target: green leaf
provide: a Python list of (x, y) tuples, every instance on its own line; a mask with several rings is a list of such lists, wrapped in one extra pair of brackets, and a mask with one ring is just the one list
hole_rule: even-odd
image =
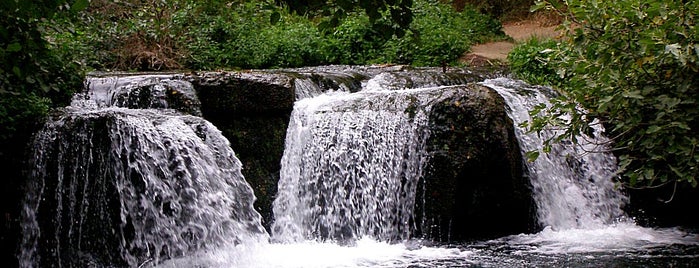
[(17, 42), (10, 44), (8, 44), (5, 50), (7, 52), (16, 52), (21, 51), (22, 47), (20, 43), (15, 43)]
[(547, 6), (547, 1), (537, 1), (531, 6), (530, 11), (531, 12), (535, 12), (544, 8)]
[(662, 128), (656, 125), (652, 125), (654, 126), (650, 126), (646, 131), (646, 134), (650, 134), (658, 132), (658, 131)]
[(641, 95), (641, 94), (640, 90), (633, 90), (635, 91), (631, 91), (623, 93), (623, 96), (629, 98), (637, 99), (641, 100), (645, 98)]
[(526, 152), (526, 157), (528, 162), (533, 162), (539, 157), (540, 153), (537, 151), (530, 151)]
[(71, 7), (71, 11), (73, 12), (77, 12), (81, 11), (85, 9), (89, 6), (89, 0), (76, 0)]
[(12, 69), (13, 72), (16, 76), (21, 77), (21, 71), (19, 67), (18, 66), (14, 66)]

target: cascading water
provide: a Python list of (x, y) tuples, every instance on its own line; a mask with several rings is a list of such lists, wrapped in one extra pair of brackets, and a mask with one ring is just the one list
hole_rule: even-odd
[[(574, 145), (571, 141), (552, 144), (551, 153), (540, 155), (535, 161), (527, 164), (537, 206), (537, 213), (540, 224), (557, 230), (577, 228), (601, 228), (621, 219), (624, 215), (622, 208), (626, 202), (626, 197), (618, 190), (613, 181), (616, 169), (616, 159), (608, 150), (609, 141), (602, 136), (603, 130), (598, 124), (594, 129), (594, 137), (581, 134), (578, 139), (579, 143)], [(509, 107), (508, 113), (516, 126), (531, 119), (529, 112), (539, 105), (549, 103), (548, 98), (543, 92), (544, 88), (530, 86), (520, 81), (501, 78), (502, 79), (486, 80), (483, 84), (497, 91), (505, 100)], [(518, 127), (515, 131), (523, 152), (541, 150), (545, 139), (554, 137), (558, 132), (549, 128), (539, 133), (529, 133), (524, 129)]]
[(343, 241), (368, 237), (381, 240), (404, 240), (409, 238), (414, 218), (413, 213), (416, 189), (426, 158), (424, 147), (428, 134), (427, 125), (429, 110), (432, 104), (453, 95), (455, 91), (443, 88), (394, 91), (381, 90), (348, 94), (330, 94), (301, 100), (295, 104), (288, 130), (277, 199), (274, 203), (275, 222), (272, 227), (273, 239), (283, 242), (297, 242), (312, 239), (327, 239)]
[[(613, 180), (617, 167), (615, 158), (608, 150), (609, 141), (603, 135), (603, 128), (599, 125), (594, 125), (592, 137), (581, 133), (577, 138), (578, 144), (569, 141), (553, 144), (550, 153), (541, 155), (527, 166), (537, 207), (538, 221), (545, 229), (538, 234), (522, 234), (486, 242), (498, 245), (504, 242), (522, 252), (553, 254), (562, 254), (600, 252), (633, 252), (642, 249), (661, 248), (671, 244), (684, 245), (699, 245), (699, 237), (674, 228), (666, 229), (654, 229), (637, 226), (632, 219), (627, 217), (622, 209), (628, 200), (617, 188)], [(516, 126), (531, 119), (529, 112), (539, 104), (549, 105), (549, 98), (543, 93), (550, 89), (528, 85), (524, 82), (505, 78), (485, 80), (482, 84), (495, 90), (504, 98), (509, 108), (508, 113)], [(516, 131), (523, 155), (528, 151), (541, 150), (544, 139), (554, 137), (558, 130), (547, 129), (539, 133), (529, 133), (519, 126)]]
[[(260, 216), (253, 208), (254, 194), (240, 172), (241, 164), (229, 146), (228, 142), (212, 124), (198, 117), (178, 113), (173, 110), (131, 109), (112, 107), (117, 105), (131, 107), (138, 103), (146, 103), (145, 108), (169, 106), (164, 97), (155, 102), (149, 94), (146, 101), (129, 96), (142, 94), (131, 90), (145, 87), (171, 89), (173, 84), (178, 85), (177, 91), (164, 93), (195, 96), (186, 91), (185, 82), (160, 81), (157, 76), (144, 79), (126, 79), (112, 78), (112, 86), (105, 92), (88, 91), (93, 100), (86, 100), (82, 94), (59, 115), (52, 118), (36, 136), (34, 144), (34, 154), (27, 196), (23, 211), (23, 237), (19, 262), (22, 267), (45, 266), (127, 266), (134, 267), (147, 263), (158, 263), (167, 259), (226, 244), (236, 244), (266, 239), (267, 235), (260, 223)], [(106, 93), (111, 102), (94, 95)]]
[[(538, 160), (527, 165), (536, 201), (539, 223), (546, 227), (541, 233), (515, 235), (483, 242), (435, 247), (413, 240), (413, 230), (421, 228), (416, 203), (425, 202), (425, 196), (417, 196), (420, 178), (433, 169), (426, 168), (431, 140), (439, 132), (427, 129), (439, 107), (461, 107), (472, 95), (463, 93), (469, 87), (437, 87), (475, 82), (468, 73), (442, 74), (433, 70), (405, 71), (402, 67), (380, 68), (331, 66), (318, 73), (311, 68), (292, 71), (297, 98), (287, 132), (279, 189), (275, 201), (271, 240), (260, 224), (260, 215), (251, 207), (255, 195), (240, 173), (241, 164), (217, 128), (199, 117), (179, 113), (199, 114), (198, 101), (190, 85), (177, 75), (140, 76), (127, 78), (103, 77), (89, 80), (92, 90), (78, 96), (73, 103), (51, 119), (37, 136), (23, 215), (23, 238), (20, 253), (21, 266), (138, 266), (156, 264), (161, 267), (456, 267), (626, 266), (669, 263), (662, 254), (677, 256), (681, 264), (699, 265), (698, 237), (675, 229), (652, 230), (624, 220), (622, 208), (627, 199), (615, 188), (612, 179), (617, 164), (611, 155), (592, 153), (599, 150), (601, 129), (596, 129), (595, 139), (583, 136), (581, 145), (554, 145), (551, 155), (541, 155)], [(496, 90), (505, 100), (515, 126), (529, 118), (528, 109), (547, 100), (541, 89), (508, 79), (494, 79), (481, 84)], [(541, 148), (541, 140), (554, 132), (544, 132), (542, 138), (519, 129), (515, 130), (522, 152)], [(454, 125), (465, 131), (482, 131), (483, 124), (472, 127), (454, 124), (443, 129), (454, 131)], [(481, 110), (476, 102), (467, 104), (477, 112)], [(475, 202), (483, 193), (473, 192)], [(667, 245), (688, 247), (676, 250)], [(480, 86), (481, 92), (493, 93)]]

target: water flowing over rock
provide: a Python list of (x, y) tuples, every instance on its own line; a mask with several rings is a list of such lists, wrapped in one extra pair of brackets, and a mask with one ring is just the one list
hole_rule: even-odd
[(296, 75), (295, 84), (296, 100), (318, 96), (327, 92), (357, 92), (363, 90), (395, 90), (457, 85), (464, 85), (468, 83), (483, 81), (483, 76), (466, 69), (459, 69), (446, 72), (439, 68), (415, 68), (401, 65), (391, 66), (329, 66), (289, 69), (284, 71)]
[(168, 108), (177, 110), (184, 113), (201, 116), (200, 103), (192, 84), (184, 80), (182, 75), (138, 75), (124, 76), (114, 75), (104, 76), (94, 75), (86, 78), (86, 87), (87, 91), (75, 97), (72, 105), (95, 108), (118, 107), (137, 109), (163, 109)]
[[(439, 241), (457, 241), (527, 231), (531, 207), (526, 181), (521, 181), (521, 160), (512, 131), (512, 126), (497, 95), (486, 88), (473, 86), (407, 89), (387, 88), (383, 90), (372, 88), (355, 93), (332, 93), (296, 102), (288, 130), (277, 197), (274, 204), (275, 221), (272, 226), (273, 239), (283, 242), (297, 242), (310, 239), (331, 240), (346, 243), (365, 237), (389, 241), (398, 241), (418, 236)], [(481, 124), (469, 121), (476, 118), (484, 119)], [(487, 228), (464, 231), (475, 226), (483, 226)], [(504, 215), (510, 220), (507, 224), (501, 223)], [(479, 217), (475, 221), (461, 215)], [(500, 153), (488, 158), (487, 153)], [(439, 135), (430, 136), (433, 129)], [(460, 128), (453, 135), (455, 125)], [(472, 202), (480, 197), (482, 202)], [(393, 79), (388, 76), (379, 79)], [(438, 106), (439, 112), (432, 112)]]
[(276, 195), (287, 128), (295, 101), (334, 92), (357, 92), (371, 84), (390, 84), (392, 89), (450, 85), (455, 85), (483, 80), (481, 76), (466, 69), (455, 69), (443, 74), (441, 68), (413, 68), (405, 66), (344, 66), (338, 65), (276, 70), (256, 70), (240, 72), (207, 72), (187, 74), (184, 79), (191, 82), (198, 93), (202, 104), (202, 111), (205, 118), (215, 124), (231, 142), (244, 166), (243, 173), (256, 192), (257, 200), (255, 206), (262, 214), (265, 227), (269, 228), (272, 221), (272, 201)]
[(677, 229), (641, 228), (625, 218), (622, 208), (628, 200), (614, 186), (615, 159), (610, 154), (593, 153), (606, 150), (601, 128), (595, 128), (592, 136), (580, 135), (578, 146), (568, 142), (552, 146), (552, 152), (531, 163), (522, 160), (527, 151), (540, 149), (542, 140), (556, 133), (548, 129), (540, 137), (519, 127), (535, 104), (548, 103), (548, 89), (505, 78), (482, 81), (487, 77), (465, 69), (413, 68), (402, 66), (323, 66), (293, 69), (124, 76), (93, 75), (86, 83), (91, 89), (76, 96), (71, 106), (55, 112), (34, 139), (21, 222), (23, 237), (18, 256), (22, 267), (472, 267), (536, 267), (557, 264), (572, 266), (697, 265), (699, 237)]
[(415, 200), (415, 188), (425, 161), (424, 149), (429, 101), (435, 102), (455, 93), (451, 91), (432, 90), (420, 92), (385, 92), (326, 95), (297, 102), (287, 134), (285, 153), (283, 158), (279, 193), (275, 202), (273, 232), (275, 239), (282, 241), (301, 241), (317, 237), (343, 240), (368, 236), (383, 239), (408, 239)]
[[(131, 109), (113, 107), (101, 108), (97, 104), (87, 105), (85, 99), (77, 99), (76, 103), (53, 116), (35, 138), (32, 165), (23, 212), (23, 230), (24, 236), (20, 250), (20, 263), (22, 267), (44, 266), (75, 267), (98, 266), (123, 266), (136, 267), (145, 263), (157, 263), (163, 260), (227, 244), (236, 244), (268, 239), (260, 223), (260, 216), (252, 207), (254, 199), (253, 191), (241, 174), (241, 164), (225, 139), (214, 125), (198, 117), (183, 115), (173, 110)], [(129, 97), (135, 103), (145, 104), (145, 108), (151, 108), (156, 98), (149, 95), (146, 101)], [(112, 92), (126, 92), (118, 87)], [(169, 85), (183, 82), (164, 82)]]
[[(603, 137), (603, 129), (598, 125), (593, 127), (595, 136), (579, 135), (577, 145), (569, 141), (553, 144), (550, 153), (540, 155), (534, 162), (526, 164), (533, 188), (534, 199), (536, 200), (538, 220), (542, 226), (549, 226), (557, 230), (577, 228), (589, 229), (602, 228), (619, 220), (625, 215), (622, 209), (628, 199), (615, 187), (613, 178), (617, 168), (616, 159), (607, 148), (609, 141)], [(486, 80), (483, 85), (491, 87), (504, 97), (509, 107), (509, 113), (516, 125), (530, 120), (529, 111), (541, 103), (548, 104), (548, 97), (544, 95), (545, 88), (528, 85), (520, 81), (501, 78), (502, 79)], [(556, 136), (556, 130), (548, 129), (540, 133), (529, 133), (524, 129), (518, 127), (516, 133), (519, 138), (523, 154), (529, 151), (540, 150), (544, 140)]]

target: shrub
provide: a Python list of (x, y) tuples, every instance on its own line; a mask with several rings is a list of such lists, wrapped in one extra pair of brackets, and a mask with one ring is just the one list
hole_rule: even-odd
[[(357, 28), (343, 28), (344, 24), (339, 27), (344, 32), (352, 33), (348, 39), (355, 42), (351, 47), (352, 54), (359, 54), (363, 56), (363, 61), (353, 63), (360, 64), (380, 62), (387, 63), (409, 64), (419, 66), (438, 66), (452, 64), (468, 50), (471, 44), (504, 37), (501, 24), (496, 20), (468, 8), (460, 12), (445, 4), (425, 1), (415, 1), (413, 8), (413, 21), (404, 36), (385, 36), (380, 33), (374, 32), (361, 27), (368, 24), (368, 19), (360, 20), (352, 19), (349, 24)], [(361, 43), (356, 41), (359, 35), (364, 36)]]
[(559, 65), (562, 56), (560, 53), (562, 44), (552, 39), (541, 40), (537, 38), (532, 38), (525, 42), (516, 45), (508, 55), (507, 60), (511, 71), (515, 74), (517, 78), (524, 80), (532, 84), (548, 85), (555, 86), (560, 86), (562, 82), (561, 76), (558, 72)]
[[(185, 68), (190, 69), (297, 67), (305, 65), (391, 63), (421, 65), (440, 65), (452, 63), (468, 50), (470, 44), (504, 36), (499, 22), (477, 12), (470, 7), (459, 13), (448, 5), (421, 0), (414, 3), (411, 19), (415, 22), (408, 28), (397, 28), (395, 13), (399, 11), (393, 7), (382, 10), (380, 16), (370, 17), (364, 7), (357, 6), (355, 11), (338, 11), (342, 16), (325, 17), (317, 12), (307, 11), (320, 17), (300, 16), (269, 1), (239, 1), (225, 2), (213, 0), (205, 1), (182, 0), (172, 1), (128, 1), (118, 2), (95, 0), (80, 20), (63, 20), (63, 24), (75, 29), (71, 34), (56, 32), (50, 34), (56, 45), (75, 55), (75, 60), (95, 69), (152, 70)], [(321, 28), (332, 20), (337, 20), (336, 28)]]
[[(564, 49), (558, 70), (566, 80), (560, 89), (563, 96), (549, 111), (549, 116), (536, 119), (540, 122), (552, 124), (556, 121), (556, 115), (566, 112), (572, 114), (572, 119), (565, 123), (567, 136), (585, 129), (593, 119), (597, 119), (607, 127), (608, 133), (614, 140), (616, 153), (620, 158), (619, 168), (625, 182), (630, 185), (653, 186), (681, 181), (696, 186), (699, 173), (699, 119), (699, 44), (696, 20), (699, 16), (699, 1), (620, 0), (616, 1), (594, 1), (568, 0), (564, 1), (540, 1), (536, 6), (557, 10), (578, 27), (568, 27), (571, 34)], [(577, 109), (575, 103), (579, 104), (584, 111)]]

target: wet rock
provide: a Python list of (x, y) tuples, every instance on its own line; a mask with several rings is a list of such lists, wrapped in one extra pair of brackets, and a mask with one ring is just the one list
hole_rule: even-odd
[(417, 202), (416, 212), (420, 235), (443, 242), (465, 241), (477, 239), (490, 238), (531, 231), (534, 227), (534, 201), (532, 200), (529, 181), (523, 173), (523, 162), (511, 120), (506, 114), (504, 101), (496, 92), (474, 83), (463, 88), (465, 94), (435, 105), (430, 116), (431, 135), (428, 141), (428, 150), (430, 161), (424, 176), (423, 185), (417, 187), (419, 192), (423, 189), (424, 206)]
[(673, 182), (657, 188), (649, 189), (627, 189), (629, 196), (629, 204), (626, 209), (630, 215), (635, 219), (637, 223), (643, 226), (654, 227), (669, 227), (680, 226), (695, 230), (699, 230), (699, 218), (692, 212), (696, 210), (696, 204), (699, 204), (699, 188), (693, 188), (685, 183), (679, 183), (676, 188)]
[(295, 99), (294, 85), (294, 77), (284, 73), (260, 72), (216, 72), (192, 74), (186, 76), (187, 80), (193, 84), (202, 103), (202, 112), (204, 117), (218, 127), (229, 141), (243, 165), (242, 173), (254, 189), (256, 198), (255, 207), (261, 214), (263, 218), (263, 225), (268, 228), (272, 220), (272, 202), (275, 195), (279, 178), (280, 164), (283, 152), (285, 134)]
[(73, 99), (72, 106), (113, 107), (119, 107), (133, 109), (173, 109), (183, 113), (197, 116), (201, 116), (200, 103), (191, 83), (182, 79), (182, 75), (171, 74), (114, 75), (94, 74), (86, 79), (87, 92), (79, 94)]

